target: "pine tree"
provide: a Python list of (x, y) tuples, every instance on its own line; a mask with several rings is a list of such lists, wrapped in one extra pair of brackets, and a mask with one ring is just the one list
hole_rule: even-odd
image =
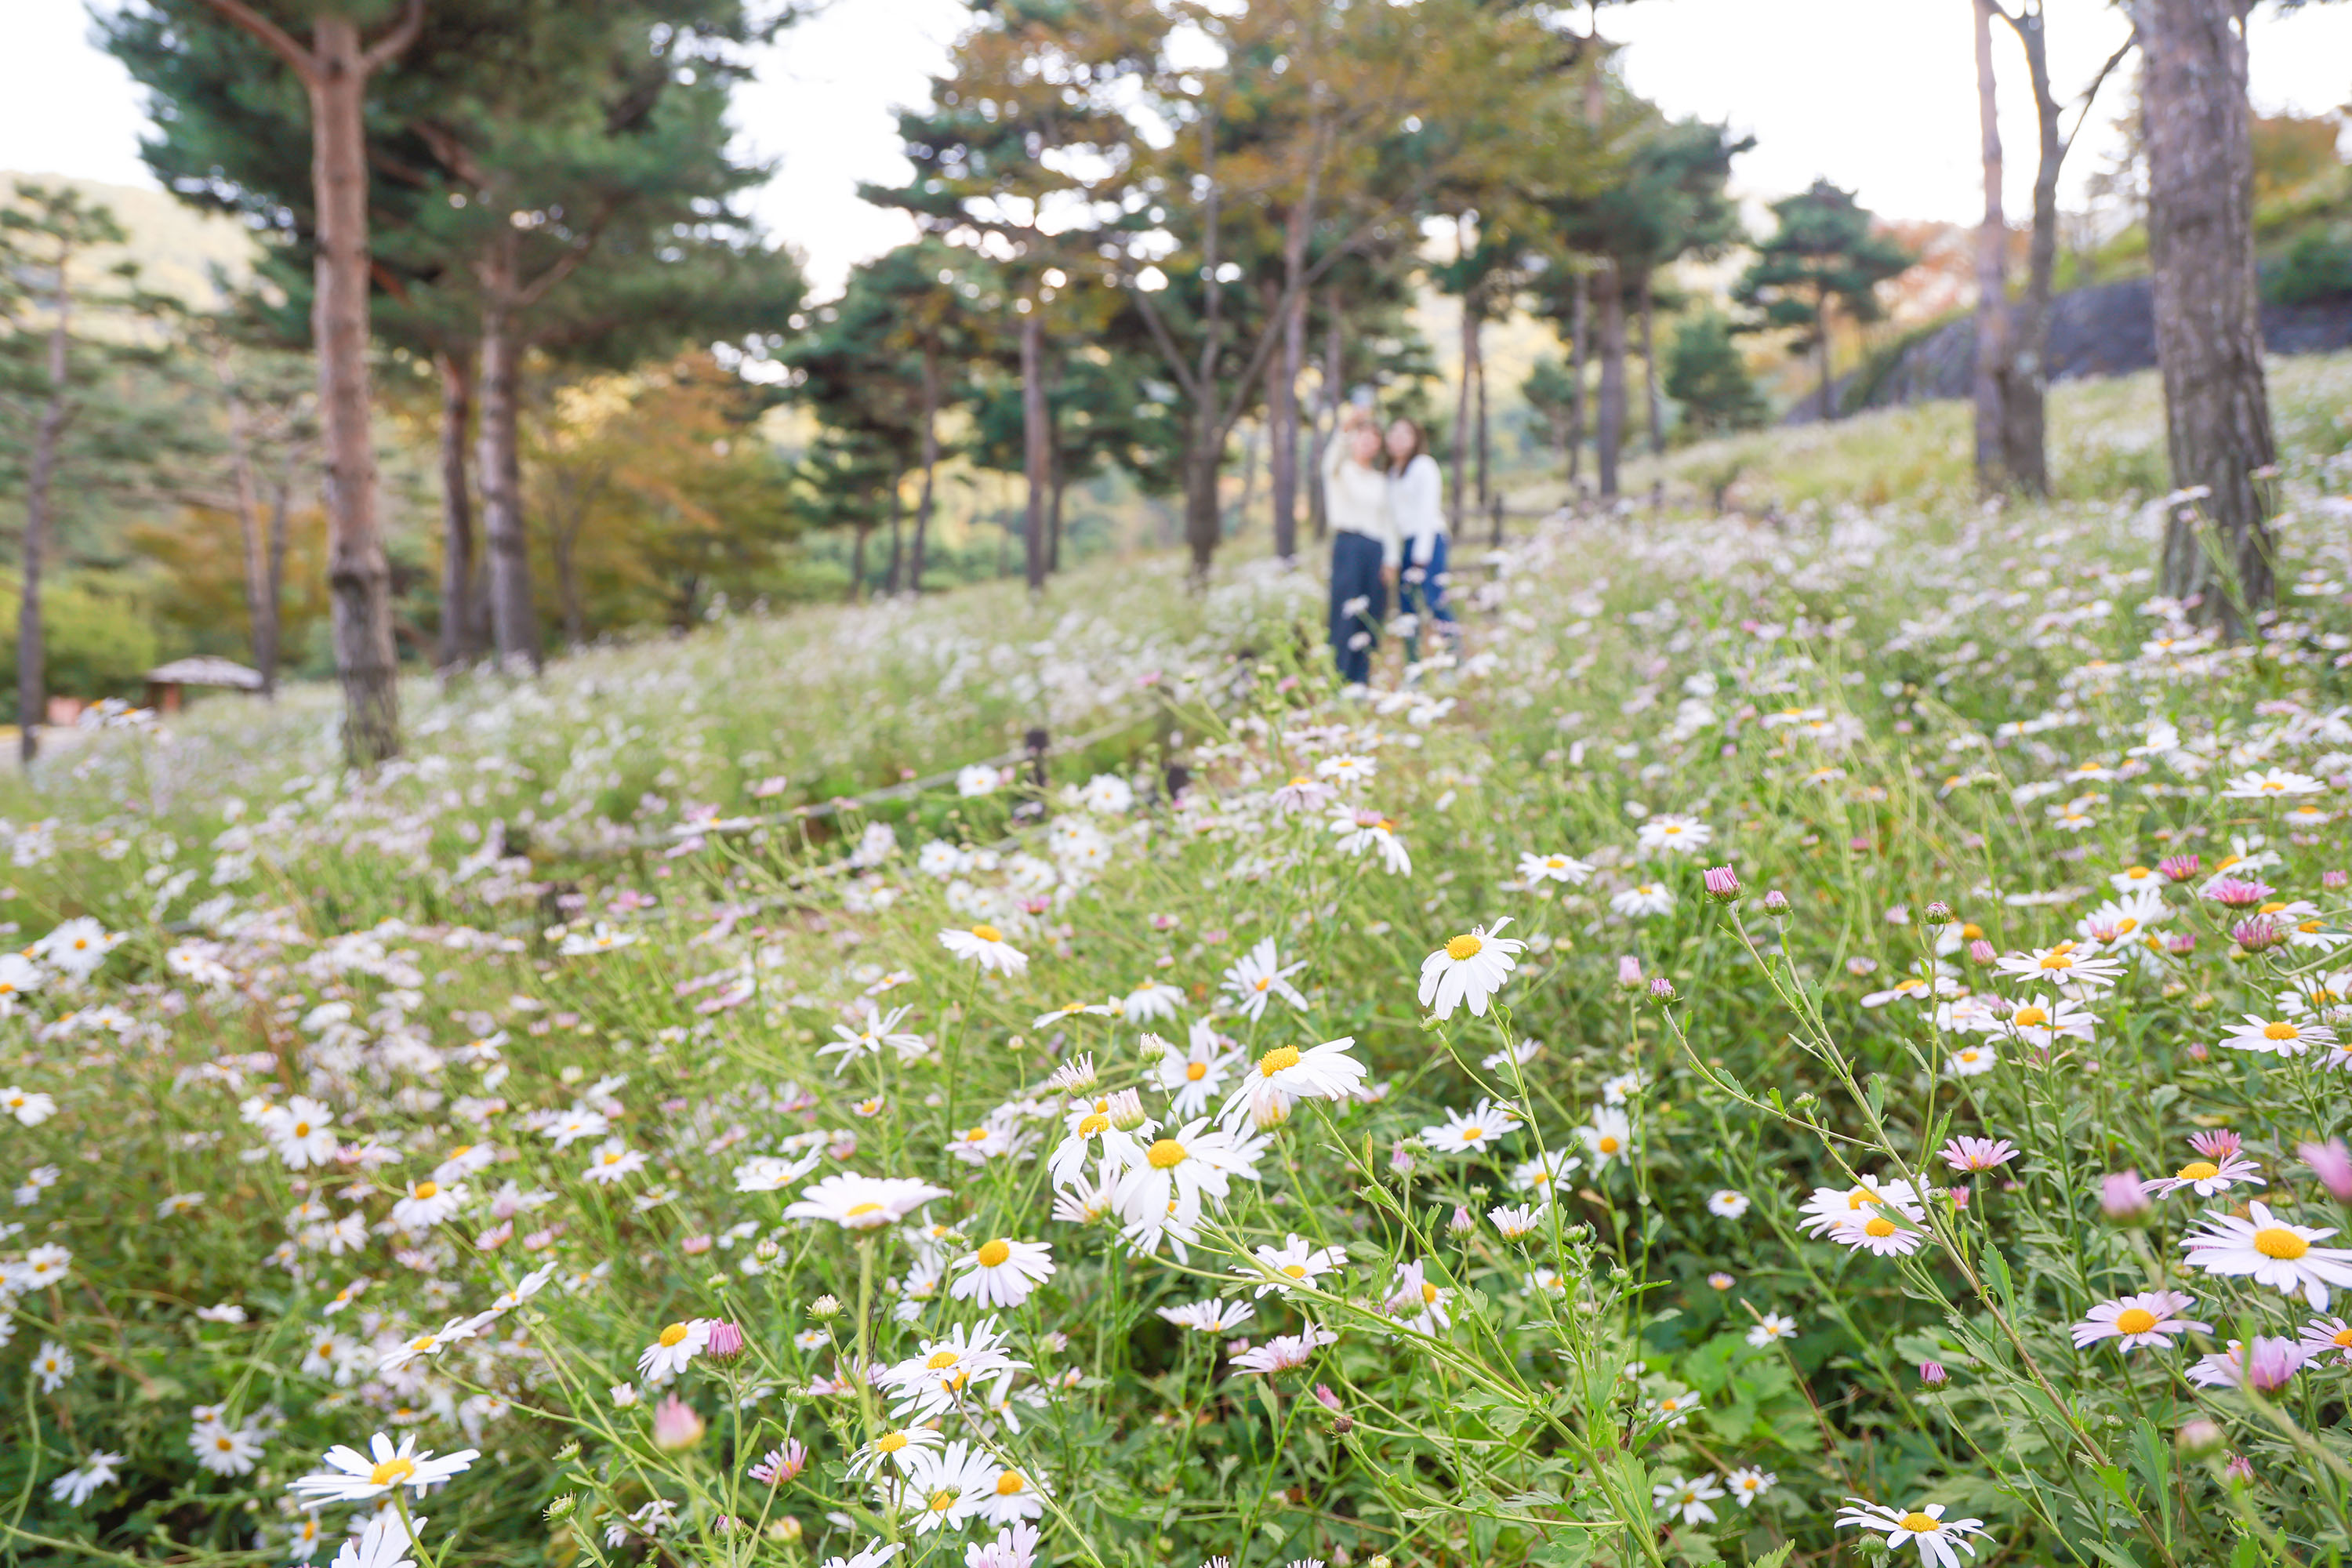
[(1769, 408), (1748, 371), (1726, 318), (1711, 310), (1685, 321), (1677, 330), (1666, 357), (1664, 390), (1681, 407), (1685, 426), (1700, 435), (1712, 436), (1760, 427), (1768, 420)]
[(1916, 258), (1898, 243), (1873, 232), (1874, 216), (1859, 205), (1853, 195), (1822, 179), (1804, 192), (1771, 205), (1778, 230), (1756, 247), (1756, 258), (1735, 286), (1734, 299), (1742, 305), (1761, 309), (1764, 325), (1792, 330), (1791, 353), (1814, 356), (1819, 368), (1819, 417), (1835, 418), (1829, 345), (1832, 309), (1858, 322), (1876, 321), (1883, 312), (1875, 292), (1877, 286), (1907, 269)]

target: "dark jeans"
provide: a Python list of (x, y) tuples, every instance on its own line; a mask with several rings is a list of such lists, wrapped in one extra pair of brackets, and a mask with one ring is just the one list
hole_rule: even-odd
[(1411, 543), (1407, 545), (1408, 556), (1400, 572), (1400, 595), (1402, 608), (1424, 619), (1451, 623), (1455, 619), (1445, 602), (1445, 578), (1449, 559), (1449, 538), (1440, 533), (1432, 540), (1430, 558), (1424, 565), (1415, 565), (1410, 558)]
[[(1382, 552), (1381, 543), (1366, 535), (1342, 531), (1334, 532), (1330, 587), (1330, 637), (1339, 673), (1345, 683), (1364, 683), (1369, 680), (1372, 648), (1377, 645), (1378, 628), (1387, 615), (1387, 592), (1381, 577)], [(1367, 601), (1361, 610), (1350, 615), (1344, 608), (1350, 600)], [(1367, 639), (1360, 648), (1349, 645), (1359, 634)]]

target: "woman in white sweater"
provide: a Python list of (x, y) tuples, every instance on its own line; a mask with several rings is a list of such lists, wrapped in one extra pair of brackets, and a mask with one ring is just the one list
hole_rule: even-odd
[[(1430, 623), (1454, 624), (1454, 616), (1444, 602), (1449, 543), (1443, 501), (1443, 479), (1438, 464), (1428, 452), (1425, 434), (1414, 420), (1400, 416), (1388, 426), (1385, 444), (1388, 460), (1390, 509), (1401, 548), (1401, 607), (1418, 618), (1418, 630), (1431, 629)], [(1408, 642), (1408, 659), (1419, 658), (1418, 635)]]
[(1378, 466), (1381, 449), (1381, 431), (1368, 412), (1351, 405), (1342, 410), (1340, 422), (1321, 458), (1327, 513), (1332, 532), (1329, 635), (1339, 676), (1345, 684), (1367, 684), (1379, 628), (1387, 616), (1389, 586), (1395, 579), (1402, 551), (1389, 503), (1389, 484)]

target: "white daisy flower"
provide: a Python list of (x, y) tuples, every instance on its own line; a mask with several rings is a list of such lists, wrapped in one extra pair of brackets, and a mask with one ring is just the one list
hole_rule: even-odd
[(2317, 1247), (2313, 1244), (2337, 1234), (2334, 1228), (2296, 1226), (2277, 1218), (2264, 1203), (2255, 1199), (2248, 1204), (2248, 1218), (2210, 1211), (2201, 1217), (2205, 1229), (2192, 1233), (2180, 1242), (2190, 1265), (2216, 1275), (2247, 1277), (2288, 1295), (2301, 1294), (2315, 1310), (2326, 1310), (2331, 1287), (2352, 1286), (2352, 1249)]
[(1497, 935), (1510, 921), (1507, 916), (1491, 929), (1475, 925), (1470, 932), (1454, 937), (1423, 961), (1418, 994), (1422, 1005), (1432, 1007), (1438, 1019), (1450, 1017), (1456, 1005), (1465, 1004), (1474, 1016), (1484, 1016), (1489, 998), (1503, 985), (1516, 963), (1513, 955), (1525, 949), (1524, 942)]
[(1242, 1068), (1242, 1081), (1224, 1105), (1221, 1118), (1227, 1131), (1237, 1131), (1245, 1121), (1263, 1129), (1276, 1127), (1286, 1120), (1293, 1105), (1301, 1099), (1339, 1100), (1360, 1089), (1369, 1075), (1365, 1064), (1347, 1054), (1355, 1043), (1352, 1037), (1345, 1037), (1302, 1050), (1286, 1044), (1266, 1051), (1255, 1065)]
[(359, 1502), (380, 1497), (405, 1486), (420, 1498), (428, 1487), (439, 1484), (466, 1470), (479, 1453), (471, 1447), (436, 1458), (430, 1450), (417, 1452), (415, 1433), (405, 1434), (396, 1447), (389, 1436), (379, 1432), (371, 1438), (368, 1454), (341, 1444), (329, 1449), (322, 1458), (327, 1468), (295, 1479), (288, 1489), (299, 1497), (333, 1502)]
[(1974, 1546), (1969, 1538), (1984, 1531), (1981, 1519), (1945, 1520), (1946, 1504), (1932, 1504), (1906, 1512), (1856, 1497), (1849, 1497), (1834, 1521), (1838, 1527), (1857, 1526), (1876, 1532), (1884, 1531), (1890, 1550), (1915, 1542), (1922, 1564), (1935, 1564), (1937, 1568), (1958, 1568), (1958, 1560), (1952, 1549), (1956, 1544), (1973, 1557)]
[(1009, 944), (997, 926), (982, 922), (967, 929), (950, 929), (940, 931), (938, 940), (955, 958), (979, 965), (982, 969), (1011, 975), (1025, 972), (1028, 956)]
[(995, 1237), (956, 1263), (959, 1275), (950, 1287), (950, 1295), (956, 1300), (973, 1300), (983, 1309), (1018, 1306), (1026, 1301), (1034, 1289), (1055, 1271), (1048, 1244)]
[(897, 1223), (922, 1204), (951, 1195), (947, 1190), (913, 1178), (879, 1178), (844, 1173), (826, 1177), (803, 1191), (801, 1197), (783, 1210), (785, 1217), (829, 1220), (847, 1229), (872, 1229)]

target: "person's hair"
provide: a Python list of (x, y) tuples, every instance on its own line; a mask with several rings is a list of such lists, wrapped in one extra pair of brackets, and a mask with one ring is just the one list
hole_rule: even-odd
[[(1427, 434), (1418, 421), (1407, 416), (1396, 416), (1382, 427), (1382, 457), (1384, 465), (1400, 474), (1414, 458), (1428, 454)], [(1402, 459), (1397, 459), (1388, 447), (1388, 431), (1402, 423), (1412, 431), (1413, 441), (1412, 449)]]

